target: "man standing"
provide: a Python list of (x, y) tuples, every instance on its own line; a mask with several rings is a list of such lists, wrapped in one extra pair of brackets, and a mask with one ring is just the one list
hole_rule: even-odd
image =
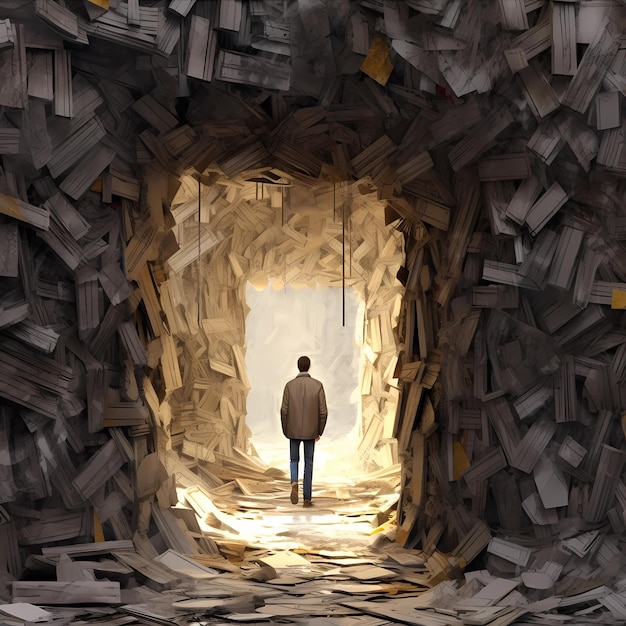
[(312, 482), (313, 460), (315, 443), (323, 433), (327, 419), (327, 408), (324, 389), (321, 382), (311, 377), (308, 371), (310, 367), (310, 358), (302, 355), (297, 362), (299, 374), (285, 385), (281, 408), (281, 420), (283, 433), (290, 441), (290, 460), (291, 500), (292, 504), (298, 504), (298, 473), (300, 444), (303, 443), (304, 455), (303, 506), (308, 507), (312, 506)]

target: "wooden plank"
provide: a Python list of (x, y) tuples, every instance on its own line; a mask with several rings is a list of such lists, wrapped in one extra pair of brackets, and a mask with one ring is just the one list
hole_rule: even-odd
[(66, 582), (44, 581), (15, 581), (12, 585), (13, 602), (30, 602), (35, 604), (58, 605), (89, 603), (94, 603), (115, 605), (120, 603), (120, 583), (103, 581), (78, 581)]
[(79, 39), (79, 26), (77, 16), (70, 10), (52, 0), (35, 0), (35, 14), (49, 24), (66, 38), (71, 41)]
[[(54, 111), (56, 115), (70, 118), (74, 116), (73, 109), (72, 82), (71, 59), (71, 52), (64, 50), (54, 50)], [(59, 6), (52, 1), (47, 4)]]
[(565, 2), (554, 2), (552, 9), (552, 73), (556, 74), (574, 76), (577, 69), (576, 36), (576, 8), (573, 3)]
[(610, 23), (604, 23), (598, 30), (596, 36), (585, 52), (578, 68), (562, 99), (562, 104), (582, 113), (586, 112), (604, 76), (618, 49), (618, 44), (613, 35), (614, 29)]
[(15, 42), (13, 46), (0, 51), (0, 62), (3, 68), (2, 79), (0, 83), (0, 106), (4, 106), (19, 109), (25, 109), (28, 100), (27, 85), (27, 57), (24, 39), (24, 27), (20, 24), (11, 24), (11, 39)]
[(219, 80), (232, 83), (249, 85), (284, 91), (288, 91), (291, 83), (291, 69), (288, 65), (241, 53), (219, 50), (216, 61), (214, 77)]
[(211, 25), (211, 20), (193, 14), (191, 19), (189, 36), (186, 54), (186, 75), (206, 81), (211, 81), (213, 76), (216, 52), (217, 50), (217, 39)]
[(108, 167), (115, 157), (115, 152), (100, 145), (97, 145), (90, 150), (84, 159), (77, 165), (70, 172), (59, 185), (60, 190), (76, 200), (82, 198), (94, 181), (102, 172), (107, 167)]

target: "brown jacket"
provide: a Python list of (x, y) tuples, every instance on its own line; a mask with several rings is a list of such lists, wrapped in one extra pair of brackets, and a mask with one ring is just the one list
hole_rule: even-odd
[(323, 384), (305, 372), (301, 372), (285, 385), (281, 408), (281, 420), (283, 433), (288, 439), (312, 440), (323, 434), (327, 419), (327, 408)]

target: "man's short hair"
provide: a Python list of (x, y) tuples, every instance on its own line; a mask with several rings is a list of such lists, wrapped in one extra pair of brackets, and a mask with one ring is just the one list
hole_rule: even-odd
[(297, 364), (298, 368), (300, 372), (308, 372), (308, 371), (310, 367), (310, 360), (308, 356), (302, 356), (298, 359)]

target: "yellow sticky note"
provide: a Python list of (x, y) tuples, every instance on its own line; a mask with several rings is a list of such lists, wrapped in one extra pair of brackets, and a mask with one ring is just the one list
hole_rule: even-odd
[(612, 290), (612, 296), (611, 309), (626, 309), (626, 291), (616, 290)]
[(104, 535), (100, 519), (96, 511), (93, 511), (93, 522), (94, 538), (94, 542), (101, 542), (105, 541)]
[(393, 63), (390, 56), (390, 47), (385, 36), (377, 32), (371, 44), (366, 57), (362, 63), (360, 69), (378, 83), (385, 86), (393, 70)]
[(0, 213), (1, 213), (19, 220), (25, 221), (24, 215), (23, 215), (21, 210), (17, 199), (11, 196), (0, 193)]
[(459, 480), (461, 476), (466, 469), (470, 467), (470, 461), (465, 451), (465, 450), (460, 442), (454, 442), (453, 456), (454, 462), (454, 480)]
[(101, 193), (103, 188), (102, 179), (103, 178), (99, 177), (95, 179), (90, 188), (90, 191), (92, 191), (96, 193)]

